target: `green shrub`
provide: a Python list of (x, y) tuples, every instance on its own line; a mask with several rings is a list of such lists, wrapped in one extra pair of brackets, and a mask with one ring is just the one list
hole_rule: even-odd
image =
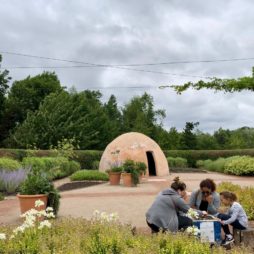
[(80, 181), (84, 180), (107, 181), (109, 180), (108, 174), (104, 173), (105, 172), (100, 172), (96, 170), (81, 170), (76, 172), (70, 176), (71, 181)]
[(21, 166), (21, 164), (17, 161), (13, 159), (5, 157), (1, 158), (0, 159), (0, 169), (9, 170), (11, 171), (19, 169)]
[(227, 173), (237, 175), (243, 175), (254, 176), (254, 158), (247, 156), (243, 156), (241, 157), (237, 157), (226, 163), (225, 168), (225, 173)]
[[(183, 233), (171, 234), (146, 235), (141, 233), (133, 236), (130, 226), (126, 226), (115, 223), (104, 223), (96, 221), (91, 222), (84, 219), (75, 219), (66, 218), (57, 220), (52, 223), (52, 228), (44, 228), (39, 230), (31, 229), (33, 230), (26, 229), (24, 233), (20, 233), (11, 239), (9, 237), (12, 233), (13, 227), (9, 226), (2, 228), (2, 233), (7, 234), (7, 240), (0, 240), (0, 245), (1, 253), (40, 253), (44, 254), (55, 253), (96, 254), (172, 254), (224, 254), (229, 253), (225, 249), (215, 246), (211, 251), (209, 243), (202, 243), (196, 238)], [(252, 253), (245, 247), (241, 249), (235, 247), (229, 252), (232, 254), (246, 254)]]
[[(32, 153), (34, 157), (56, 157), (58, 153), (54, 150), (35, 150), (15, 149), (0, 149), (0, 157), (9, 157), (17, 160), (22, 161), (24, 157), (28, 157)], [(91, 150), (74, 150), (72, 159), (80, 163), (82, 169), (83, 168), (92, 169), (93, 167), (93, 162), (96, 161), (100, 161), (103, 151)]]
[(195, 167), (198, 160), (206, 160), (208, 159), (215, 160), (221, 157), (221, 158), (225, 158), (235, 156), (237, 155), (240, 156), (248, 155), (254, 157), (254, 149), (238, 149), (234, 150), (165, 150), (164, 153), (166, 157), (181, 157), (187, 159), (188, 165), (190, 167)]
[(0, 192), (0, 201), (4, 200), (4, 196), (3, 193)]
[(75, 160), (79, 162), (81, 166), (81, 168), (88, 169), (92, 169), (94, 165), (92, 164), (96, 161), (100, 161), (102, 155), (102, 151), (90, 150), (76, 150), (75, 153), (75, 158), (72, 158)]
[(196, 167), (199, 168), (204, 168), (204, 160), (198, 160), (196, 163)]
[(175, 157), (167, 157), (167, 162), (168, 160), (169, 167), (174, 168), (184, 168), (188, 167), (187, 159), (186, 159), (179, 157), (173, 158)]
[(237, 195), (238, 199), (238, 201), (243, 207), (246, 212), (247, 215), (250, 221), (254, 219), (254, 187), (242, 187), (238, 185), (230, 183), (231, 182), (223, 182), (217, 186), (217, 190), (218, 192), (227, 191), (233, 192)]
[(22, 164), (25, 167), (31, 167), (34, 169), (42, 170), (44, 172), (48, 175), (49, 179), (56, 179), (71, 175), (73, 173), (79, 170), (80, 170), (80, 166), (78, 162), (74, 161), (69, 161), (67, 158), (63, 157), (27, 157), (23, 159)]
[(100, 161), (96, 160), (97, 161), (93, 161), (92, 164), (92, 169), (94, 170), (98, 170), (99, 169), (99, 165)]
[(214, 160), (206, 160), (200, 161), (202, 160), (197, 161), (197, 166), (200, 167), (205, 168), (206, 170), (218, 172), (225, 173), (225, 166), (232, 161), (238, 158), (241, 158), (238, 156), (231, 156), (233, 157), (223, 158), (217, 158), (219, 159), (212, 161)]

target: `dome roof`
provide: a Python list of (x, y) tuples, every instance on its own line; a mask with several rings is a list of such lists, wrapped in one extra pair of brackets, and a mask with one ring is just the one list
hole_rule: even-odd
[(137, 161), (144, 162), (147, 166), (147, 174), (151, 175), (164, 176), (169, 174), (169, 170), (167, 161), (165, 156), (158, 144), (153, 140), (147, 136), (141, 133), (135, 132), (129, 132), (119, 136), (110, 143), (106, 148), (101, 158), (99, 169), (101, 171), (105, 171), (114, 165), (121, 164), (127, 159), (131, 159)]

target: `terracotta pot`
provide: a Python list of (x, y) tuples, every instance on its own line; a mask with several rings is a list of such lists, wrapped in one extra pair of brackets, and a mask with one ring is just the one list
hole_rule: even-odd
[(121, 172), (109, 172), (109, 177), (110, 185), (118, 185), (120, 184)]
[(139, 176), (139, 183), (142, 183), (143, 181), (143, 175), (141, 173)]
[(123, 185), (127, 187), (131, 187), (135, 185), (133, 183), (132, 174), (130, 173), (122, 173)]
[(142, 172), (139, 176), (139, 183), (141, 183), (147, 180), (147, 179), (144, 173)]
[[(22, 214), (29, 210), (33, 208), (39, 211), (41, 210), (45, 210), (46, 208), (48, 198), (46, 194), (30, 195), (23, 195), (17, 194), (18, 199), (19, 199), (21, 214)], [(40, 200), (44, 202), (44, 205), (39, 207), (35, 207), (35, 202), (36, 200)]]

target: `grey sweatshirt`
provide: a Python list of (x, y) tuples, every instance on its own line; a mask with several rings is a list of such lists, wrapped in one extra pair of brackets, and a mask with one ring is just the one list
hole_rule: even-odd
[(172, 232), (176, 232), (178, 229), (178, 219), (177, 215), (180, 210), (184, 213), (185, 213), (190, 209), (189, 205), (185, 203), (181, 196), (174, 190), (170, 188), (159, 193), (152, 205), (149, 209), (146, 214), (146, 218), (149, 223), (157, 226), (160, 228), (172, 231)]
[[(213, 200), (211, 204), (208, 204), (208, 213), (214, 215), (217, 213), (218, 213), (218, 209), (220, 206), (220, 197), (218, 193), (216, 192), (212, 192), (211, 195), (212, 193)], [(189, 205), (192, 207), (193, 206), (195, 206), (198, 210), (202, 200), (202, 192), (200, 190), (196, 190), (194, 191), (193, 191), (190, 197)]]
[(246, 214), (242, 206), (237, 202), (233, 202), (232, 206), (229, 209), (227, 213), (227, 214), (231, 216), (229, 219), (224, 221), (224, 224), (230, 224), (234, 222), (236, 220), (238, 220), (240, 224), (246, 228), (248, 227), (248, 219)]

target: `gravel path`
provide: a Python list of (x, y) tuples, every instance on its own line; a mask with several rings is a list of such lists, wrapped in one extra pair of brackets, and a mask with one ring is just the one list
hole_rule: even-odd
[[(200, 181), (208, 177), (214, 179), (217, 184), (223, 181), (227, 181), (244, 186), (254, 186), (254, 177), (242, 177), (232, 176), (216, 173), (174, 173), (167, 177), (151, 177), (137, 187), (130, 188), (121, 186), (111, 186), (107, 183), (92, 186), (84, 188), (61, 192), (62, 197), (60, 206), (59, 217), (69, 216), (76, 217), (83, 217), (89, 219), (92, 215), (94, 210), (104, 211), (108, 213), (115, 212), (119, 213), (120, 221), (125, 223), (129, 223), (139, 228), (146, 228), (145, 213), (152, 203), (155, 197), (160, 190), (168, 187), (175, 176), (179, 176), (182, 181), (186, 182), (188, 191), (191, 191), (198, 188)], [(5, 200), (0, 202), (0, 224), (16, 224), (20, 221), (19, 216), (20, 213), (18, 201), (16, 197), (9, 197)], [(59, 186), (69, 182), (68, 178), (67, 178), (55, 182), (55, 186)]]

